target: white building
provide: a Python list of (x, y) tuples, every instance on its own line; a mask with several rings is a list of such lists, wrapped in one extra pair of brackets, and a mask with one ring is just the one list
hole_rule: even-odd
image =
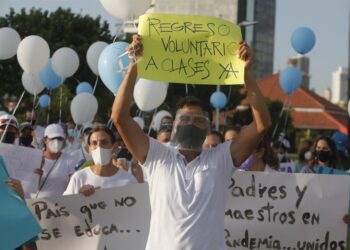
[(339, 67), (332, 75), (332, 102), (336, 104), (340, 104), (342, 105), (346, 103), (348, 98), (348, 69), (345, 67)]
[(324, 91), (324, 92), (323, 96), (326, 100), (331, 101), (332, 95), (331, 89), (330, 88), (326, 88)]

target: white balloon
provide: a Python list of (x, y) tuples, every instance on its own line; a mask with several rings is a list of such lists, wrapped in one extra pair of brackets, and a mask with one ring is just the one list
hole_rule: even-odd
[(153, 116), (151, 124), (151, 128), (152, 128), (156, 131), (158, 131), (160, 127), (161, 120), (165, 117), (168, 116), (172, 118), (173, 118), (170, 112), (163, 110), (162, 110), (158, 112)]
[(72, 76), (77, 70), (79, 66), (79, 57), (77, 53), (72, 49), (67, 47), (63, 47), (54, 52), (53, 56), (52, 57), (52, 67), (55, 73), (60, 76), (65, 78), (68, 77)]
[(45, 67), (48, 62), (50, 54), (50, 50), (48, 44), (44, 39), (39, 36), (33, 35), (25, 37), (19, 44), (17, 51), (17, 58), (19, 63), (21, 67), (25, 72), (30, 73), (37, 75)]
[(133, 118), (140, 127), (141, 129), (145, 129), (144, 128), (145, 123), (143, 118), (141, 117), (133, 117)]
[(18, 46), (21, 40), (21, 39), (19, 35), (16, 30), (13, 29), (8, 27), (2, 27), (4, 28), (0, 28), (0, 60), (7, 59), (11, 58), (12, 57), (16, 54)]
[(74, 97), (71, 103), (70, 109), (73, 120), (77, 125), (81, 125), (88, 122), (92, 122), (97, 112), (98, 108), (98, 104), (97, 100), (94, 95), (90, 94), (91, 93), (84, 92)]
[(108, 45), (106, 42), (100, 41), (96, 41), (98, 42), (93, 43), (89, 48), (86, 55), (86, 58), (88, 65), (95, 75), (99, 75), (98, 67), (98, 63), (99, 57), (104, 48)]
[(150, 111), (156, 108), (161, 105), (164, 101), (167, 95), (168, 83), (150, 80), (140, 78), (137, 82), (133, 93), (135, 101), (139, 109), (143, 111)]
[(33, 95), (37, 95), (42, 91), (43, 91), (45, 87), (41, 81), (39, 76), (38, 75), (34, 75), (24, 72), (23, 71), (22, 78), (22, 82), (24, 89), (28, 92)]
[(119, 1), (113, 0), (100, 0), (101, 3), (107, 12), (113, 16), (119, 18), (123, 20), (133, 20), (146, 12), (146, 10), (150, 7), (152, 0), (117, 0)]

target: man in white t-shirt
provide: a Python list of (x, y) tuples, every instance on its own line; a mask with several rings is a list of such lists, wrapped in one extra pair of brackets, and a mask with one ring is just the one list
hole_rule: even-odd
[(38, 185), (38, 190), (36, 194), (31, 195), (32, 197), (39, 198), (62, 195), (65, 190), (67, 186), (69, 181), (69, 177), (75, 172), (71, 157), (68, 154), (63, 152), (63, 149), (65, 145), (65, 134), (63, 128), (58, 124), (51, 124), (46, 127), (44, 134), (44, 145), (43, 158), (41, 164), (38, 168), (34, 170), (34, 173), (39, 175), (40, 177)]
[(237, 53), (240, 59), (245, 61), (245, 82), (254, 120), (250, 125), (243, 129), (234, 142), (229, 141), (210, 149), (202, 150), (202, 145), (210, 129), (210, 120), (201, 101), (193, 98), (186, 98), (178, 107), (178, 111), (174, 122), (170, 146), (166, 146), (146, 135), (138, 126), (130, 115), (129, 109), (132, 99), (134, 86), (137, 75), (136, 59), (132, 55), (142, 56), (141, 36), (135, 35), (132, 44), (126, 49), (129, 53), (130, 63), (128, 71), (117, 93), (113, 106), (112, 119), (129, 150), (142, 165), (149, 184), (150, 201), (152, 213), (149, 234), (146, 249), (151, 250), (165, 249), (170, 250), (226, 250), (224, 235), (224, 214), (228, 187), (232, 172), (250, 155), (263, 136), (271, 125), (270, 116), (262, 95), (256, 83), (251, 71), (253, 59), (253, 53), (244, 41), (240, 43)]
[(64, 195), (81, 193), (86, 196), (92, 195), (96, 189), (103, 188), (109, 188), (123, 186), (132, 183), (137, 183), (136, 179), (134, 176), (123, 169), (115, 166), (112, 161), (112, 152), (116, 141), (113, 132), (105, 126), (97, 126), (90, 131), (87, 141), (89, 146), (89, 151), (94, 162), (92, 166), (80, 170), (73, 174)]

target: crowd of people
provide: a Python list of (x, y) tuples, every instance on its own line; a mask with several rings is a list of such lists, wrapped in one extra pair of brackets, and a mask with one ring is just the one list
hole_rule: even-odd
[[(274, 143), (265, 136), (271, 125), (270, 115), (251, 72), (253, 55), (246, 43), (240, 43), (239, 56), (246, 61), (245, 81), (254, 121), (241, 129), (236, 126), (227, 127), (224, 131), (213, 131), (207, 106), (194, 97), (186, 97), (180, 101), (174, 116), (166, 116), (161, 119), (154, 137), (149, 137), (132, 118), (129, 111), (137, 70), (134, 56), (142, 54), (142, 45), (140, 36), (135, 36), (132, 45), (128, 47), (131, 63), (127, 73), (114, 101), (111, 119), (113, 127), (95, 123), (86, 123), (78, 130), (76, 125), (72, 122), (61, 124), (56, 123), (43, 127), (36, 124), (35, 113), (28, 111), (25, 122), (19, 124), (14, 116), (7, 114), (0, 116), (0, 131), (2, 142), (27, 147), (40, 149), (43, 153), (41, 163), (31, 174), (40, 176), (36, 193), (29, 193), (21, 187), (20, 180), (10, 179), (5, 182), (22, 198), (41, 198), (52, 196), (78, 194), (90, 196), (99, 189), (123, 186), (129, 184), (148, 182), (152, 214), (148, 239), (146, 249), (183, 249), (225, 249), (224, 234), (224, 213), (227, 188), (229, 184), (230, 177), (235, 170), (271, 172), (279, 171), (280, 164), (289, 161), (288, 152), (290, 144), (283, 134)], [(306, 173), (316, 173), (316, 167), (323, 166), (346, 170), (350, 167), (346, 163), (348, 159), (348, 140), (346, 135), (336, 131), (332, 137), (321, 136), (313, 140), (303, 140), (298, 144), (298, 158), (295, 162), (295, 172)], [(22, 246), (23, 249), (36, 249), (35, 242)], [(344, 223), (350, 223), (349, 215), (343, 217)], [(164, 230), (165, 221), (168, 229)]]

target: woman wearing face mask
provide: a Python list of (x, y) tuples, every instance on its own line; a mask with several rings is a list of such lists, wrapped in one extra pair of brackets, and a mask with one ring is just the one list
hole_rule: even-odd
[(317, 166), (324, 167), (322, 166), (333, 168), (339, 168), (339, 165), (337, 152), (336, 147), (334, 142), (330, 137), (326, 136), (319, 136), (315, 141), (311, 149), (311, 159), (308, 166), (306, 166), (301, 169), (301, 173), (313, 173), (315, 172), (314, 168)]
[(302, 140), (299, 144), (297, 149), (298, 159), (295, 164), (295, 171), (296, 173), (300, 173), (302, 168), (308, 165), (309, 161), (310, 160), (312, 156), (311, 149), (312, 145), (312, 141), (308, 140)]
[(21, 123), (19, 127), (20, 134), (19, 141), (19, 145), (21, 146), (34, 148), (34, 146), (32, 146), (33, 138), (33, 129), (31, 124), (27, 122), (23, 122), (25, 123)]
[(105, 126), (98, 126), (91, 130), (88, 139), (89, 151), (93, 160), (93, 165), (80, 170), (73, 175), (64, 194), (65, 195), (81, 193), (86, 196), (92, 195), (96, 189), (103, 188), (108, 188), (122, 186), (132, 183), (137, 183), (137, 182), (134, 176), (123, 169), (115, 167), (112, 160), (112, 153), (115, 146), (116, 148), (114, 133)]
[(74, 171), (74, 167), (72, 163), (71, 157), (67, 154), (62, 152), (65, 142), (65, 135), (62, 127), (58, 124), (51, 124), (45, 129), (44, 138), (44, 144), (45, 144), (41, 166), (33, 172), (39, 175), (38, 190), (35, 197), (46, 197), (58, 195), (62, 195), (66, 188), (68, 184), (70, 176)]

